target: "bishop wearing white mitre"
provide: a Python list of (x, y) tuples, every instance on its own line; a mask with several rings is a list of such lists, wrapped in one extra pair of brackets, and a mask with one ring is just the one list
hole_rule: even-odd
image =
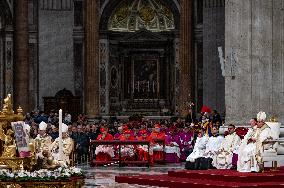
[(52, 142), (52, 138), (46, 133), (47, 125), (46, 123), (42, 121), (39, 125), (39, 129), (38, 133), (39, 133), (35, 139), (34, 140), (35, 144), (36, 156), (38, 158), (44, 158), (42, 154), (43, 151), (48, 151), (50, 146)]
[(250, 142), (255, 143), (255, 154), (253, 160), (255, 160), (257, 163), (254, 170), (257, 172), (258, 172), (262, 171), (264, 167), (263, 164), (262, 153), (263, 155), (264, 150), (267, 150), (272, 147), (272, 143), (265, 143), (265, 141), (272, 139), (271, 130), (271, 128), (265, 123), (266, 117), (266, 116), (265, 112), (262, 112), (262, 111), (257, 114), (257, 118), (258, 122), (257, 125), (257, 129), (255, 138), (251, 138), (250, 141)]
[(62, 123), (62, 139), (63, 145), (63, 155), (60, 160), (59, 151), (59, 138), (56, 138), (54, 142), (51, 144), (50, 149), (52, 156), (54, 160), (58, 161), (62, 160), (65, 164), (70, 165), (70, 155), (73, 150), (74, 146), (74, 141), (69, 137), (68, 132), (68, 127), (66, 124)]

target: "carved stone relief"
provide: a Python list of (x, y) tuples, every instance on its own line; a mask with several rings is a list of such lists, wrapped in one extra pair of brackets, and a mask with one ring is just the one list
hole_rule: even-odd
[(104, 39), (101, 39), (100, 42), (100, 84), (100, 110), (101, 114), (108, 114), (109, 110), (109, 68), (109, 49), (108, 40)]
[(7, 95), (9, 93), (13, 94), (13, 43), (12, 36), (7, 36), (6, 38), (5, 61), (5, 95)]

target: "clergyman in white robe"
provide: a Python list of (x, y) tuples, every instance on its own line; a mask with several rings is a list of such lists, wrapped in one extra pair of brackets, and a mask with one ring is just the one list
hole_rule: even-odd
[(207, 158), (211, 158), (214, 162), (215, 163), (216, 163), (216, 159), (217, 155), (216, 155), (220, 147), (222, 142), (224, 139), (224, 137), (217, 134), (215, 135), (211, 135), (213, 136), (209, 137), (203, 157)]
[(205, 136), (197, 137), (195, 145), (192, 153), (187, 157), (186, 161), (195, 162), (196, 159), (200, 157), (203, 157), (206, 147), (206, 145), (208, 141), (208, 137), (204, 135)]
[(264, 150), (268, 150), (268, 149), (272, 148), (272, 144), (270, 143), (265, 144), (264, 142), (268, 140), (272, 139), (271, 133), (271, 129), (268, 125), (263, 122), (259, 122), (258, 125), (258, 127), (256, 133), (256, 143), (255, 141), (256, 147), (256, 153), (255, 160), (256, 160), (258, 165), (256, 167), (256, 172), (260, 172), (264, 168), (263, 165), (262, 155), (264, 151)]
[(256, 152), (256, 144), (252, 142), (249, 141), (252, 139), (256, 139), (257, 124), (257, 120), (253, 119), (251, 119), (250, 122), (251, 126), (241, 142), (240, 146), (238, 149), (238, 154), (237, 171), (242, 172), (246, 172), (257, 171), (257, 162), (255, 158)]
[[(243, 172), (252, 172), (250, 171), (258, 172), (262, 170), (263, 170), (263, 164), (262, 155), (264, 151), (272, 147), (272, 144), (268, 143), (263, 143), (266, 141), (270, 139), (272, 139), (271, 132), (271, 128), (266, 124), (265, 123), (266, 116), (265, 112), (260, 111), (257, 115), (257, 128), (256, 130), (252, 130), (246, 136), (247, 143), (248, 143), (246, 147), (245, 146), (242, 152), (240, 146), (239, 153), (241, 156), (238, 162), (238, 171)], [(253, 135), (252, 136), (248, 135), (249, 134)]]
[(212, 163), (212, 165), (218, 169), (230, 169), (232, 166), (232, 161), (233, 153), (238, 146), (240, 142), (240, 137), (234, 132), (235, 128), (234, 126), (229, 125), (228, 129), (230, 134), (226, 136), (222, 142), (220, 147), (217, 153), (216, 154), (216, 161), (215, 159)]

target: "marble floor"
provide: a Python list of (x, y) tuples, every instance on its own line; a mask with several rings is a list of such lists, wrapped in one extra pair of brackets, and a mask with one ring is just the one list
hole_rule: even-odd
[(127, 175), (132, 176), (141, 174), (154, 175), (161, 174), (165, 174), (170, 170), (175, 170), (182, 169), (184, 168), (184, 164), (176, 164), (158, 165), (149, 168), (145, 167), (120, 167), (116, 166), (98, 167), (91, 167), (88, 164), (77, 166), (83, 169), (86, 173), (85, 185), (84, 188), (100, 187), (105, 188), (138, 188), (151, 187), (149, 186), (134, 185), (124, 184), (120, 184), (115, 182), (115, 176), (120, 175)]

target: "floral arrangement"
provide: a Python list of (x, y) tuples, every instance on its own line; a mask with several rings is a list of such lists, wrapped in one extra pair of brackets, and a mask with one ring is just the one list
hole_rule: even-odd
[(75, 167), (71, 167), (65, 168), (61, 167), (57, 169), (52, 171), (51, 170), (43, 169), (36, 171), (30, 172), (22, 170), (14, 172), (15, 173), (8, 171), (10, 170), (2, 169), (0, 171), (0, 181), (47, 181), (62, 180), (66, 180), (66, 181), (76, 177), (81, 178), (85, 177), (84, 172), (80, 169)]

